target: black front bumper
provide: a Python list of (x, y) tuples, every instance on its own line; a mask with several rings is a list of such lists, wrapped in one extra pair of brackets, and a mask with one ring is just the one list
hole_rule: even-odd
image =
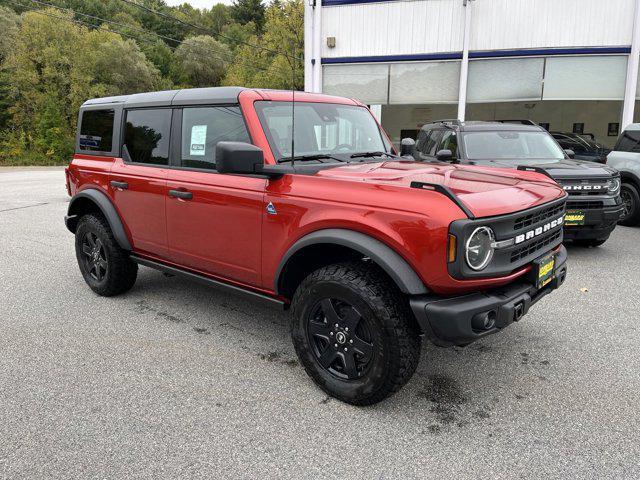
[(572, 226), (565, 225), (563, 235), (565, 240), (603, 240), (607, 238), (615, 228), (623, 210), (623, 206), (620, 197), (589, 197), (577, 198), (570, 195), (567, 205), (567, 211), (572, 210), (584, 211), (585, 215), (584, 225)]
[[(565, 247), (561, 246), (556, 258), (555, 275), (552, 281), (542, 289), (538, 289), (529, 279), (518, 281), (512, 284), (489, 291), (474, 293), (458, 297), (445, 298), (428, 295), (417, 296), (410, 299), (410, 304), (422, 331), (434, 344), (441, 346), (467, 345), (485, 336), (496, 333), (515, 321), (519, 320), (536, 303), (546, 295), (560, 286), (565, 281), (567, 268), (566, 264), (567, 254)], [(488, 317), (492, 325), (488, 328), (482, 328), (483, 320)]]

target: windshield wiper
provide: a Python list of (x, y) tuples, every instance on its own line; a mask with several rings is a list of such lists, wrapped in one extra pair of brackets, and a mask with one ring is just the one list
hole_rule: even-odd
[(278, 163), (285, 163), (295, 161), (308, 161), (330, 159), (335, 160), (341, 162), (346, 162), (346, 160), (331, 155), (325, 154), (311, 154), (307, 155), (301, 155), (293, 157), (294, 158), (289, 157), (285, 157), (278, 160)]
[(401, 158), (396, 155), (386, 152), (378, 151), (374, 151), (372, 152), (367, 152), (355, 153), (350, 156), (350, 158), (367, 158), (372, 157), (387, 156), (393, 158)]

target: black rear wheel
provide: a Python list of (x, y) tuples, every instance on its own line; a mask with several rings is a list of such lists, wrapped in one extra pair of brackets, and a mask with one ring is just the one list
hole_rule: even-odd
[(351, 262), (324, 267), (309, 275), (298, 288), (293, 298), (291, 328), (292, 337), (299, 359), (312, 379), (328, 394), (346, 402), (357, 405), (367, 405), (377, 403), (397, 391), (411, 378), (418, 364), (420, 352), (420, 340), (406, 302), (395, 285), (374, 265), (363, 262)]
[(623, 204), (623, 212), (618, 224), (625, 226), (634, 226), (640, 224), (640, 193), (634, 184), (623, 182), (621, 189), (621, 197)]
[(102, 296), (111, 296), (123, 293), (131, 289), (137, 278), (138, 265), (129, 258), (129, 254), (119, 246), (112, 233), (106, 220), (100, 214), (90, 214), (82, 217), (79, 222), (76, 231), (76, 239), (75, 244), (77, 261), (85, 281), (93, 291)]

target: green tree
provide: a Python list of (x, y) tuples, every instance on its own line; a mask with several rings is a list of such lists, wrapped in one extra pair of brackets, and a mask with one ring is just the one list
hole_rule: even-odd
[(232, 53), (227, 46), (207, 35), (200, 35), (186, 40), (174, 51), (177, 67), (176, 77), (179, 83), (195, 87), (207, 87), (219, 85), (225, 73), (226, 66), (232, 60)]
[(210, 29), (213, 35), (216, 35), (222, 33), (224, 28), (231, 23), (231, 7), (220, 3), (213, 6), (210, 10), (203, 13), (202, 23), (203, 27)]
[(254, 23), (250, 22), (246, 24), (232, 23), (224, 26), (223, 31), (223, 37), (221, 40), (235, 53), (238, 47), (250, 42), (255, 35), (255, 28)]
[[(0, 65), (10, 50), (18, 31), (19, 22), (19, 18), (14, 11), (6, 7), (0, 6)], [(9, 110), (11, 103), (9, 96), (9, 81), (8, 74), (0, 68), (0, 131), (4, 130), (10, 117)]]
[(258, 47), (244, 45), (238, 48), (236, 54), (236, 62), (230, 66), (223, 83), (227, 85), (240, 85), (254, 87), (285, 89), (295, 88), (301, 91), (304, 87), (304, 67), (302, 59), (304, 43), (303, 33), (304, 23), (304, 6), (301, 0), (290, 0), (282, 2), (273, 2), (266, 10), (265, 34), (261, 37), (254, 36), (247, 42)]
[(0, 63), (3, 59), (9, 50), (17, 32), (19, 23), (19, 17), (14, 11), (4, 6), (0, 6)]
[(261, 0), (234, 0), (232, 7), (232, 18), (240, 24), (245, 24), (251, 22), (255, 25), (256, 34), (262, 33), (265, 25), (265, 7)]
[[(7, 82), (10, 106), (7, 110), (10, 117), (4, 132), (0, 137), (0, 161), (15, 162), (59, 163), (68, 159), (72, 151), (78, 107), (88, 98), (152, 90), (162, 85), (159, 72), (145, 57), (133, 40), (124, 40), (117, 34), (101, 30), (93, 30), (33, 12), (24, 13), (18, 32), (2, 65), (2, 74)], [(52, 9), (45, 12), (71, 20), (71, 14)]]

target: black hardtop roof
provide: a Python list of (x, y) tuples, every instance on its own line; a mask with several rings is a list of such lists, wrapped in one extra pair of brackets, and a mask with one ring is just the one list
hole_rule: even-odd
[(200, 88), (173, 90), (141, 93), (119, 96), (106, 97), (90, 99), (83, 103), (82, 108), (88, 107), (99, 106), (103, 107), (109, 105), (129, 107), (147, 107), (181, 105), (208, 104), (233, 104), (238, 102), (238, 95), (246, 88), (238, 87), (211, 87), (207, 88)]
[(446, 120), (444, 121), (436, 121), (423, 125), (422, 130), (428, 130), (439, 127), (443, 127), (453, 129), (461, 132), (478, 131), (547, 131), (538, 125), (530, 125), (519, 123), (512, 123), (485, 121), (468, 121), (462, 122), (455, 120)]

